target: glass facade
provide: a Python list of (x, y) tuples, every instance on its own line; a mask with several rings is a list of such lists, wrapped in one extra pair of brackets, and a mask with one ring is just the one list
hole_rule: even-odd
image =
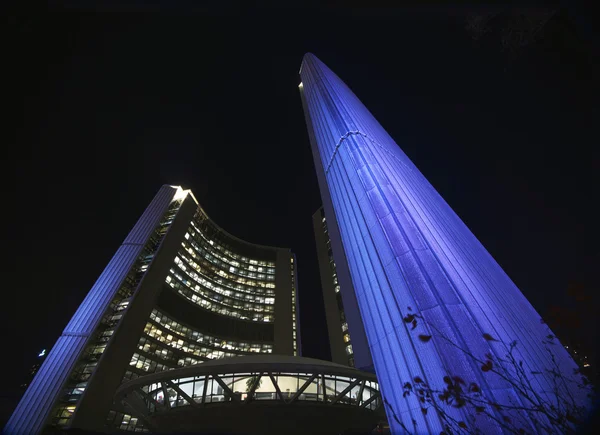
[(187, 299), (207, 310), (238, 319), (269, 323), (274, 321), (275, 287), (275, 264), (273, 260), (242, 255), (235, 253), (235, 242), (229, 241), (217, 233), (215, 228), (200, 208), (186, 233), (180, 250), (166, 279), (166, 283)]
[(309, 401), (338, 406), (359, 407), (373, 411), (381, 407), (381, 398), (378, 384), (373, 375), (357, 371), (350, 374), (338, 374), (335, 368), (323, 366), (314, 371), (290, 371), (277, 370), (278, 363), (262, 363), (261, 370), (243, 372), (244, 364), (240, 364), (240, 372), (212, 373), (188, 373), (179, 378), (175, 375), (182, 371), (173, 372), (174, 376), (162, 375), (158, 380), (156, 376), (146, 382), (139, 380), (117, 393), (117, 399), (126, 402), (135, 396), (141, 398), (146, 407), (143, 417), (151, 419), (153, 414), (168, 412), (173, 409), (201, 404), (218, 403), (241, 404), (253, 401), (269, 401), (290, 403)]
[[(215, 375), (198, 376), (179, 379), (170, 379), (165, 389), (165, 383), (159, 382), (141, 388), (148, 396), (147, 404), (149, 413), (156, 412), (157, 407), (164, 403), (167, 397), (171, 408), (191, 405), (190, 398), (196, 403), (208, 403), (234, 401), (236, 398), (242, 401), (251, 400), (270, 400), (275, 401), (290, 400), (297, 395), (296, 400), (303, 401), (335, 402), (341, 405), (358, 406), (368, 401), (366, 408), (375, 410), (380, 404), (378, 385), (375, 381), (365, 381), (364, 384), (355, 383), (356, 379), (352, 377), (331, 375), (314, 376), (309, 373), (283, 373), (275, 372), (268, 376), (258, 373), (227, 373), (218, 375), (218, 382)], [(258, 384), (253, 391), (253, 384)]]
[(53, 426), (63, 427), (67, 425), (87, 387), (88, 381), (95, 371), (99, 361), (119, 323), (127, 311), (131, 298), (145, 274), (149, 265), (158, 249), (182, 203), (181, 199), (172, 201), (166, 212), (144, 247), (134, 265), (111, 301), (107, 310), (96, 329), (91, 340), (70, 375), (52, 414), (49, 424)]
[[(235, 321), (267, 324), (272, 328), (275, 321), (276, 277), (276, 254), (273, 248), (253, 246), (229, 236), (210, 221), (202, 209), (198, 207), (186, 230), (171, 266), (165, 278), (165, 291), (172, 291), (196, 307), (196, 316), (203, 316), (204, 310)], [(267, 340), (246, 340), (232, 336), (231, 331), (224, 329), (218, 334), (193, 326), (157, 307), (151, 312), (123, 378), (123, 383), (149, 374), (202, 363), (207, 361), (236, 356), (273, 353), (275, 342)], [(139, 430), (145, 429), (141, 420), (134, 420), (123, 414), (112, 410), (107, 419), (107, 426), (113, 429), (125, 426)], [(296, 292), (293, 255), (289, 254), (292, 273), (289, 280), (292, 297), (293, 354), (297, 355), (296, 328)]]
[(205, 361), (227, 357), (265, 353), (273, 353), (273, 343), (254, 342), (226, 339), (198, 331), (186, 326), (163, 313), (154, 309), (139, 341), (137, 350), (132, 357), (126, 378), (128, 380), (150, 373), (198, 364)]
[[(48, 427), (54, 430), (77, 428), (92, 431), (147, 431), (138, 416), (128, 414), (113, 406), (113, 396), (120, 385), (146, 376), (229, 357), (276, 353), (290, 356), (300, 353), (297, 340), (296, 295), (293, 255), (288, 249), (251, 244), (228, 234), (208, 218), (191, 193), (176, 186), (163, 186), (125, 240), (56, 344), (25, 394), (26, 398), (8, 427), (12, 433), (38, 433)], [(36, 396), (39, 385), (47, 385), (51, 395), (47, 397)], [(47, 403), (47, 410), (41, 414), (27, 403)]]

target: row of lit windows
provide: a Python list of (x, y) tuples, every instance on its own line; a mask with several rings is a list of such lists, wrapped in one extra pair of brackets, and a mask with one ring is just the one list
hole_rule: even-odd
[[(191, 248), (185, 245), (185, 242), (181, 242), (184, 248), (192, 257), (197, 258), (204, 259), (204, 263), (209, 266), (210, 269), (217, 271), (222, 276), (231, 281), (237, 281), (240, 277), (247, 278), (251, 278), (252, 280), (267, 281), (272, 281), (275, 279), (274, 275), (268, 275), (261, 273), (241, 271), (237, 268), (223, 264), (223, 262), (216, 260), (209, 254), (202, 252), (202, 248), (198, 249), (192, 241), (191, 245), (194, 249)], [(244, 278), (245, 283), (249, 281)]]
[(350, 366), (354, 367), (354, 362), (353, 351), (348, 325), (346, 321), (345, 313), (342, 306), (341, 295), (336, 295), (338, 302), (338, 308), (340, 312), (341, 325), (342, 333), (342, 337), (346, 354), (347, 354)]
[[(254, 260), (254, 263), (244, 262), (241, 263), (226, 256), (221, 254), (215, 247), (214, 241), (208, 240), (201, 232), (197, 232), (189, 228), (188, 233), (194, 239), (189, 241), (195, 244), (197, 249), (206, 254), (212, 258), (216, 258), (230, 266), (245, 271), (275, 274), (274, 263), (272, 267), (267, 267), (264, 261), (265, 265), (259, 265), (259, 261)], [(193, 242), (198, 241), (200, 246)], [(200, 239), (201, 240), (196, 236), (200, 235)], [(189, 239), (186, 234), (186, 239)]]
[[(110, 308), (102, 320), (101, 324), (101, 328), (111, 328), (101, 331), (94, 341), (88, 346), (85, 352), (85, 360), (79, 361), (77, 366), (72, 372), (70, 376), (70, 382), (66, 385), (60, 402), (55, 409), (52, 423), (61, 426), (65, 426), (71, 418), (82, 395), (87, 387), (88, 381), (94, 371), (101, 356), (107, 347), (107, 343), (114, 332), (114, 327), (122, 317), (125, 310), (129, 304), (129, 300), (119, 300), (121, 294), (117, 293), (115, 300), (111, 301)], [(75, 386), (71, 382), (76, 382)]]
[(100, 344), (93, 346), (90, 350), (90, 354), (94, 355), (98, 355), (103, 353), (106, 348), (106, 344), (104, 343), (105, 344)]
[[(273, 322), (274, 318), (273, 310), (273, 306), (269, 305), (243, 303), (250, 305), (249, 309), (244, 308), (236, 309), (223, 306), (220, 301), (212, 302), (204, 298), (214, 298), (216, 294), (207, 294), (208, 292), (203, 292), (201, 287), (185, 279), (171, 268), (171, 275), (167, 277), (168, 284), (184, 297), (194, 303), (208, 310), (230, 317), (259, 322)], [(232, 299), (230, 303), (234, 304)]]
[(173, 360), (175, 357), (175, 353), (171, 350), (161, 344), (155, 342), (147, 339), (146, 337), (142, 336), (138, 343), (138, 349), (148, 354), (153, 354), (163, 359), (169, 360)]
[(81, 365), (73, 375), (72, 378), (79, 382), (83, 382), (88, 380), (95, 369), (97, 365), (97, 360), (90, 362)]
[[(157, 343), (145, 337), (141, 337), (137, 348), (142, 351), (156, 356), (164, 360), (167, 360), (180, 367), (188, 366), (200, 363), (207, 359), (198, 359), (187, 356), (180, 357), (174, 352), (166, 347), (161, 343)], [(209, 359), (215, 359), (214, 357)]]
[(242, 277), (271, 281), (275, 281), (274, 268), (273, 270), (273, 274), (262, 271), (258, 271), (246, 270), (242, 268), (236, 267), (216, 257), (203, 247), (198, 245), (194, 240), (189, 240), (189, 233), (186, 233), (185, 237), (200, 257), (205, 259), (214, 265), (219, 266), (222, 270), (226, 270), (239, 276)]
[(276, 302), (274, 296), (265, 297), (264, 295), (259, 295), (257, 291), (253, 289), (249, 292), (246, 292), (228, 289), (214, 283), (210, 280), (205, 278), (207, 273), (195, 262), (184, 255), (180, 254), (174, 261), (178, 266), (197, 282), (206, 288), (225, 296), (235, 298), (240, 300), (272, 305)]
[(342, 338), (344, 343), (345, 351), (348, 356), (348, 361), (350, 366), (354, 366), (353, 350), (347, 324), (345, 321), (345, 316), (342, 299), (340, 293), (340, 287), (338, 279), (336, 267), (331, 247), (331, 240), (328, 235), (328, 231), (326, 219), (324, 216), (322, 219), (322, 224), (323, 230), (327, 238), (327, 243), (329, 260), (332, 277), (338, 308), (342, 322)]
[[(202, 279), (194, 272), (185, 268), (183, 264), (179, 263), (178, 265), (181, 272), (185, 273), (185, 275), (179, 273), (175, 270), (171, 269), (171, 275), (167, 275), (166, 282), (172, 286), (173, 278), (182, 283), (200, 295), (206, 298), (222, 305), (227, 305), (231, 307), (250, 311), (267, 312), (273, 312), (273, 305), (264, 303), (265, 297), (254, 297), (250, 295), (246, 300), (242, 300), (226, 297), (221, 293), (197, 284)], [(191, 278), (195, 281), (192, 282), (186, 278)], [(257, 298), (259, 302), (254, 302)]]
[(114, 329), (110, 329), (103, 331), (98, 340), (99, 342), (104, 343), (109, 341), (114, 332)]
[(153, 373), (168, 370), (172, 368), (164, 364), (158, 362), (148, 357), (141, 355), (137, 353), (134, 353), (131, 360), (129, 365), (139, 370), (146, 371), (144, 372)]
[(74, 402), (78, 400), (78, 399), (79, 398), (75, 396), (81, 396), (85, 390), (87, 386), (88, 382), (82, 382), (78, 383), (72, 388), (67, 389), (65, 393), (65, 399), (68, 401)]
[[(134, 265), (128, 272), (127, 276), (112, 298), (107, 309), (95, 331), (96, 335), (87, 347), (83, 357), (77, 363), (75, 367), (71, 372), (70, 378), (65, 387), (63, 399), (56, 406), (51, 423), (61, 426), (67, 425), (69, 420), (75, 411), (77, 404), (87, 385), (87, 381), (95, 370), (98, 360), (106, 348), (106, 344), (114, 332), (114, 328), (122, 317), (129, 303), (128, 299), (133, 293), (145, 273), (146, 268), (141, 267), (150, 263), (181, 204), (181, 201), (173, 201), (163, 216), (159, 224), (149, 238)], [(75, 381), (75, 388), (72, 387)]]
[(215, 243), (213, 240), (209, 240), (205, 237), (203, 232), (199, 228), (196, 223), (197, 222), (192, 221), (192, 225), (196, 230), (200, 236), (206, 240), (209, 244), (235, 260), (238, 260), (242, 262), (257, 266), (262, 266), (275, 267), (275, 263), (270, 261), (260, 260), (251, 259), (233, 252), (220, 245), (219, 243)]
[[(193, 244), (189, 245), (185, 242), (182, 242), (183, 252), (180, 250), (179, 255), (186, 258), (189, 263), (193, 261), (184, 256), (186, 252), (188, 254), (195, 260), (194, 263), (199, 262), (198, 267), (204, 266), (208, 271), (212, 271), (215, 275), (212, 279), (229, 287), (245, 291), (256, 294), (274, 294), (274, 290), (269, 290), (263, 291), (262, 289), (275, 289), (275, 284), (271, 282), (259, 281), (253, 278), (248, 278), (233, 274), (229, 274), (225, 269), (220, 269), (214, 264), (208, 261), (198, 252)], [(228, 278), (225, 280), (222, 278)]]
[(257, 343), (237, 341), (228, 340), (196, 331), (181, 324), (172, 319), (165, 314), (153, 309), (150, 316), (151, 320), (162, 325), (167, 329), (195, 342), (230, 351), (254, 353), (271, 353), (274, 345), (265, 343)]
[(297, 356), (298, 352), (297, 345), (297, 333), (296, 310), (296, 291), (295, 287), (294, 264), (294, 258), (290, 258), (291, 268), (292, 298), (291, 296), (292, 302), (292, 317), (293, 339), (293, 355)]
[(110, 426), (119, 429), (123, 431), (134, 432), (148, 432), (148, 429), (144, 428), (141, 420), (128, 414), (124, 414), (120, 412), (110, 410), (107, 420)]
[(145, 334), (169, 346), (195, 356), (208, 359), (215, 359), (239, 355), (241, 353), (272, 353), (272, 345), (262, 344), (264, 345), (250, 344), (248, 351), (241, 349), (248, 349), (244, 342), (244, 347), (237, 348), (232, 345), (232, 349), (228, 349), (228, 351), (223, 351), (195, 344), (179, 336), (173, 336), (170, 331), (161, 329), (159, 326), (149, 321), (144, 330)]
[(53, 419), (53, 423), (60, 426), (65, 426), (74, 413), (76, 408), (76, 404), (71, 405), (62, 405), (58, 407), (55, 411), (54, 417)]

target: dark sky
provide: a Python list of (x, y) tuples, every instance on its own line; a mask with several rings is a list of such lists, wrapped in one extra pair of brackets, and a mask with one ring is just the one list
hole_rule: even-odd
[(3, 134), (3, 290), (2, 317), (4, 368), (11, 374), (3, 387), (3, 420), (12, 407), (17, 389), (40, 349), (51, 346), (140, 214), (163, 183), (189, 187), (211, 218), (225, 230), (247, 241), (292, 248), (298, 259), (304, 356), (329, 357), (311, 221), (320, 199), (297, 86), (300, 62), (305, 51), (313, 52), (347, 83), (480, 240), (559, 335), (592, 353), (598, 325), (594, 314), (598, 309), (597, 250), (593, 243), (594, 203), (598, 201), (598, 51), (584, 20), (574, 11), (559, 10), (530, 43), (513, 54), (501, 47), (502, 30), (519, 24), (519, 15), (506, 10), (490, 21), (490, 31), (478, 42), (464, 29), (467, 10), (451, 8), (395, 9), (246, 9), (225, 1), (220, 8), (194, 8), (191, 2), (148, 2), (152, 6), (101, 7), (89, 0), (79, 7), (18, 10), (8, 15), (9, 45), (3, 54), (9, 116)]

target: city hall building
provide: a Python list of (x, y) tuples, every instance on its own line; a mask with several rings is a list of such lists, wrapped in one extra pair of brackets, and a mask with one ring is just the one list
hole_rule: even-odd
[[(587, 391), (567, 383), (557, 386), (552, 372), (571, 373), (578, 368), (563, 346), (556, 346), (550, 359), (544, 342), (550, 331), (531, 304), (473, 234), (344, 82), (310, 52), (301, 62), (299, 90), (324, 208), (312, 216), (333, 362), (301, 357), (296, 260), (290, 249), (251, 244), (230, 235), (210, 220), (190, 191), (173, 185), (162, 187), (112, 258), (43, 362), (3, 431), (9, 434), (34, 434), (56, 430), (219, 433), (226, 434), (336, 434), (348, 431), (367, 433), (387, 415), (392, 433), (439, 433), (447, 429), (440, 413), (424, 411), (417, 396), (405, 394), (405, 382), (418, 379), (437, 391), (443, 389), (449, 374), (477, 383), (485, 400), (511, 404), (511, 412), (493, 408), (476, 428), (483, 433), (502, 433), (504, 418), (523, 419), (527, 432), (538, 432), (536, 418), (516, 412), (527, 404), (519, 388), (499, 377), (487, 377), (473, 354), (498, 361), (506, 356), (506, 344), (520, 337), (519, 347), (514, 350), (534, 394), (549, 402), (556, 391), (584, 405)], [(445, 414), (455, 422), (470, 421), (467, 409), (451, 406)], [(419, 324), (408, 324), (418, 314)]]
[(105, 432), (133, 431), (138, 432), (251, 433), (338, 433), (349, 428), (370, 429), (381, 417), (381, 399), (375, 375), (334, 363), (301, 357), (296, 270), (296, 260), (290, 249), (256, 245), (232, 236), (212, 222), (189, 190), (166, 185), (161, 188), (106, 267), (45, 359), (4, 430), (8, 434), (28, 434), (66, 430)]

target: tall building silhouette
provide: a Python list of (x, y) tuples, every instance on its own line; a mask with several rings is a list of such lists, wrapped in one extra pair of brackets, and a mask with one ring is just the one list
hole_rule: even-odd
[[(436, 412), (424, 413), (416, 395), (405, 395), (405, 384), (419, 378), (435, 389), (445, 389), (444, 376), (456, 376), (479, 385), (485, 397), (492, 401), (520, 406), (525, 399), (517, 393), (515, 386), (496, 375), (484, 373), (479, 362), (470, 357), (499, 359), (507, 356), (507, 343), (518, 342), (514, 352), (516, 361), (520, 361), (535, 394), (553, 399), (555, 386), (548, 370), (555, 369), (543, 343), (551, 333), (536, 311), (493, 258), (350, 89), (326, 66), (312, 54), (306, 54), (301, 65), (299, 87), (331, 242), (341, 292), (355, 292), (344, 296), (344, 301), (356, 299), (360, 320), (347, 317), (352, 337), (352, 321), (359, 321), (364, 328), (393, 433), (405, 433), (403, 425), (415, 433), (441, 433), (445, 428)], [(500, 423), (491, 418), (480, 418), (478, 424), (484, 433), (502, 433), (503, 413), (493, 408), (492, 413)], [(555, 346), (554, 352), (559, 370), (569, 376), (577, 367), (562, 346)], [(465, 408), (448, 407), (449, 415), (459, 421), (466, 420)], [(579, 401), (584, 393), (567, 384), (564, 392)], [(520, 414), (527, 431), (535, 430), (535, 422)]]

